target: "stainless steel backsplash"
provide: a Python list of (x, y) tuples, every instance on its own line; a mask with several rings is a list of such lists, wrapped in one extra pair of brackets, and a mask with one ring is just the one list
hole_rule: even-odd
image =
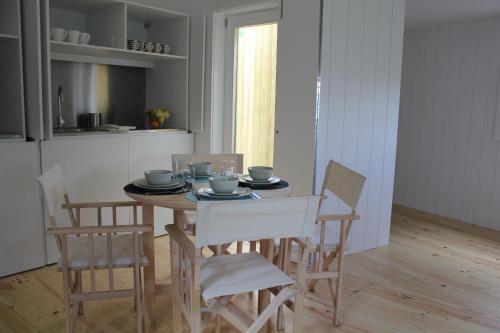
[(89, 112), (97, 112), (102, 113), (102, 124), (132, 125), (141, 127), (144, 125), (145, 93), (145, 69), (139, 68), (60, 61), (52, 61), (52, 73), (51, 77), (52, 93), (52, 114), (54, 129), (56, 125), (56, 120), (58, 105), (58, 87), (62, 85), (64, 92), (63, 115), (65, 122), (64, 127), (74, 127), (78, 126), (79, 115)]

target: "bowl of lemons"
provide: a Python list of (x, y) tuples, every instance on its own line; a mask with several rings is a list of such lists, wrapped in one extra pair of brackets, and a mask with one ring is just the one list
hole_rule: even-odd
[(146, 128), (151, 129), (160, 129), (165, 128), (166, 121), (170, 118), (171, 114), (171, 112), (167, 110), (158, 108), (153, 108), (155, 109), (151, 109), (145, 110), (146, 116)]

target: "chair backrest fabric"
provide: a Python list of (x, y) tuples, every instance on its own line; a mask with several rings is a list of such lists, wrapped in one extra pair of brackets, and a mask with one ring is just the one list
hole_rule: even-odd
[(239, 173), (243, 173), (243, 154), (172, 154), (172, 167), (174, 172), (178, 172), (176, 171), (177, 163), (175, 162), (179, 161), (179, 167), (182, 168), (187, 164), (193, 162), (209, 162), (213, 164), (215, 170), (220, 169), (223, 164), (223, 161), (232, 160), (234, 164), (234, 172)]
[(357, 205), (363, 189), (366, 177), (330, 159), (327, 169), (324, 182), (324, 187), (335, 195), (353, 210), (356, 210)]
[(210, 201), (199, 202), (197, 206), (196, 241), (196, 246), (201, 247), (209, 245), (218, 245), (238, 241), (247, 241), (263, 239), (299, 237), (312, 237), (319, 200), (319, 196), (305, 196), (303, 197), (290, 197), (255, 200), (227, 201), (222, 202)]
[(57, 163), (50, 169), (37, 178), (37, 180), (41, 185), (43, 192), (43, 196), (45, 204), (49, 217), (51, 217), (55, 220), (56, 212), (61, 209), (61, 205), (65, 202), (65, 196), (66, 192), (64, 186), (64, 179), (62, 171), (60, 165)]

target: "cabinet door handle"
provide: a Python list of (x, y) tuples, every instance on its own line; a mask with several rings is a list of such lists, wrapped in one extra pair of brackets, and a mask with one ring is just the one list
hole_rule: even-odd
[(275, 130), (275, 134), (279, 134), (280, 133), (279, 130)]

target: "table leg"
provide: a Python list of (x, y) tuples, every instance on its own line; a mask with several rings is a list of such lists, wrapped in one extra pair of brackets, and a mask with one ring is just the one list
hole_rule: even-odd
[[(149, 265), (144, 267), (144, 301), (146, 309), (150, 316), (151, 319), (154, 323), (153, 309), (153, 305), (155, 301), (155, 262), (154, 239), (154, 231), (150, 233), (144, 233), (143, 237), (144, 249), (144, 254), (148, 259)], [(142, 209), (143, 215), (143, 224), (148, 225), (152, 225), (154, 229), (154, 206), (148, 205), (143, 205)]]
[[(274, 255), (274, 239), (269, 239), (265, 240), (261, 240), (260, 245), (260, 253), (265, 257), (272, 262)], [(258, 313), (260, 314), (266, 309), (270, 302), (270, 290), (261, 290), (258, 294)], [(264, 333), (268, 331), (269, 323), (268, 321), (262, 328), (259, 332)]]
[[(172, 294), (173, 332), (176, 333), (182, 333), (182, 316), (181, 303), (182, 305), (181, 292), (181, 259), (179, 246), (171, 239), (170, 243), (171, 245), (170, 252), (171, 268), (172, 290)], [(173, 217), (174, 215), (174, 225), (178, 227), (180, 230), (184, 230), (183, 211), (174, 210)]]

